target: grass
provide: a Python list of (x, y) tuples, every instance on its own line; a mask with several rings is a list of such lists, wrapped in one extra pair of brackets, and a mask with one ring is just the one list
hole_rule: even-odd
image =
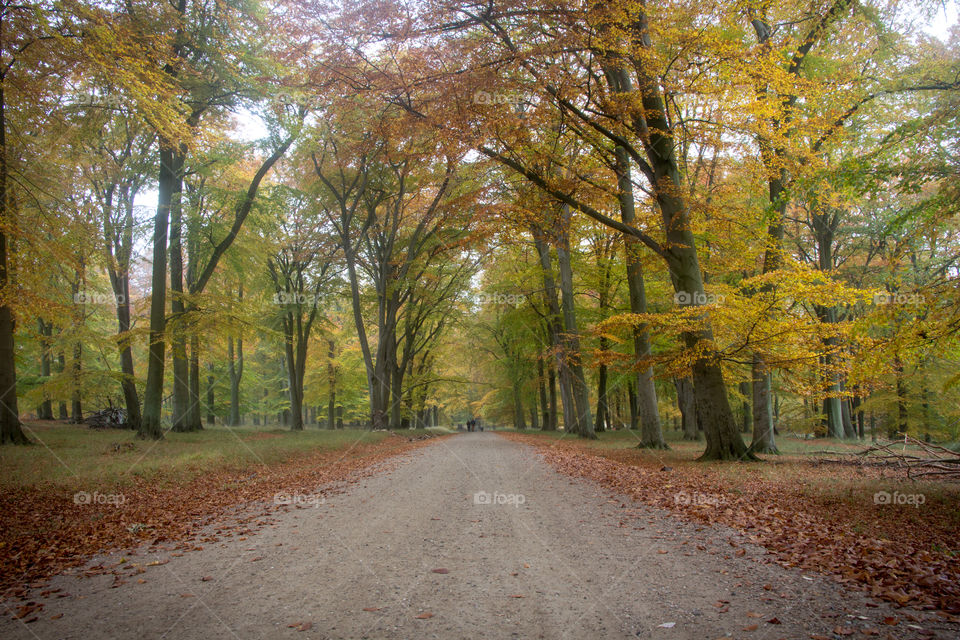
[[(26, 447), (0, 446), (0, 488), (15, 487), (25, 488), (46, 485), (69, 487), (95, 482), (100, 485), (123, 487), (137, 478), (153, 479), (163, 483), (184, 482), (207, 470), (214, 468), (241, 469), (276, 465), (294, 457), (314, 452), (350, 448), (356, 444), (377, 442), (391, 436), (390, 432), (359, 429), (324, 430), (311, 428), (296, 432), (276, 426), (258, 427), (235, 427), (213, 426), (194, 433), (167, 433), (162, 441), (139, 441), (133, 432), (120, 430), (94, 430), (85, 426), (45, 421), (26, 424), (28, 434), (35, 445)], [(426, 434), (428, 430), (401, 431), (407, 437)], [(431, 433), (444, 432), (439, 429), (430, 429)]]

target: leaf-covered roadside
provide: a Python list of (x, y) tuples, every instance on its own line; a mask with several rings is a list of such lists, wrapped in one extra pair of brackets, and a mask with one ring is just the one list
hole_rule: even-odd
[[(544, 459), (563, 474), (586, 478), (649, 505), (670, 510), (697, 522), (728, 525), (746, 534), (773, 553), (777, 564), (822, 572), (851, 587), (867, 591), (870, 595), (901, 605), (960, 614), (960, 564), (955, 557), (956, 536), (917, 525), (908, 506), (888, 507), (883, 516), (897, 529), (897, 541), (855, 532), (854, 522), (870, 514), (856, 513), (848, 506), (829, 510), (794, 486), (761, 479), (740, 480), (732, 492), (719, 472), (708, 468), (688, 469), (681, 465), (668, 469), (634, 449), (586, 449), (584, 443), (572, 440), (548, 441), (534, 435), (503, 433), (505, 437), (535, 446)], [(939, 540), (946, 553), (929, 550)], [(863, 506), (863, 511), (877, 507), (871, 503)], [(923, 508), (937, 508), (928, 503)]]
[[(276, 508), (287, 508), (274, 502), (276, 494), (309, 496), (331, 482), (354, 481), (374, 472), (374, 464), (425, 445), (431, 440), (391, 437), (375, 442), (358, 444), (346, 450), (320, 451), (294, 457), (280, 463), (245, 468), (213, 468), (186, 482), (166, 482), (158, 489), (158, 478), (148, 480), (137, 478), (122, 487), (96, 487), (101, 494), (123, 494), (122, 504), (76, 504), (72, 488), (41, 486), (9, 490), (0, 496), (0, 592), (5, 597), (22, 596), (46, 578), (86, 562), (91, 556), (112, 549), (134, 547), (146, 543), (184, 551), (199, 550), (202, 543), (214, 542), (221, 536), (243, 535)], [(240, 504), (259, 501), (263, 509), (227, 519)], [(202, 533), (205, 526), (217, 522), (214, 533)], [(108, 573), (111, 569), (100, 567), (87, 573)], [(75, 490), (92, 492), (95, 488), (84, 486)]]

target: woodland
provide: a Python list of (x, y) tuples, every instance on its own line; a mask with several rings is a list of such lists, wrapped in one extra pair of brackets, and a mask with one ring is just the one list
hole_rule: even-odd
[(129, 429), (148, 441), (216, 426), (270, 425), (285, 429), (419, 429), (479, 420), (485, 425), (595, 437), (598, 432), (630, 429), (643, 449), (667, 449), (670, 432), (697, 445), (702, 460), (748, 460), (777, 454), (779, 438), (903, 439), (946, 444), (960, 440), (960, 228), (960, 29), (943, 29), (946, 6), (923, 0), (496, 1), (132, 0), (1, 0), (0, 5), (0, 431), (4, 444), (29, 444), (32, 422), (59, 421)]

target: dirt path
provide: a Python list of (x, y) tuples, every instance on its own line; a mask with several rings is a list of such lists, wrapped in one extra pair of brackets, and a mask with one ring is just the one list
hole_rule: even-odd
[(838, 638), (837, 631), (863, 638), (862, 629), (877, 629), (879, 638), (960, 638), (958, 629), (873, 604), (825, 579), (766, 564), (763, 550), (744, 543), (732, 531), (683, 523), (666, 512), (625, 504), (594, 485), (557, 474), (528, 449), (486, 431), (443, 439), (413, 453), (394, 466), (322, 501), (299, 495), (300, 507), (281, 507), (255, 535), (227, 540), (184, 555), (128, 556), (130, 562), (166, 561), (112, 589), (113, 577), (56, 577), (52, 586), (63, 590), (44, 599), (45, 605), (33, 623), (12, 620), (9, 610), (0, 623), (0, 638), (226, 638), (659, 638)]

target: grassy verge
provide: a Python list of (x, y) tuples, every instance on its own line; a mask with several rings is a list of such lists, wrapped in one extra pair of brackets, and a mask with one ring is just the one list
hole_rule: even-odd
[[(160, 443), (138, 441), (128, 432), (99, 432), (80, 427), (47, 423), (29, 425), (34, 447), (0, 447), (0, 597), (26, 596), (30, 584), (85, 562), (90, 556), (110, 549), (170, 545), (184, 551), (200, 549), (198, 542), (208, 542), (239, 528), (273, 511), (315, 503), (330, 484), (355, 479), (373, 471), (372, 464), (421, 446), (444, 430), (425, 430), (396, 432), (355, 430), (306, 430), (302, 432), (265, 428), (226, 429), (214, 428), (191, 434), (170, 434)], [(236, 506), (247, 505), (256, 513), (238, 522)], [(215, 534), (200, 532), (213, 521), (218, 523)]]
[[(323, 430), (314, 428), (296, 432), (275, 427), (211, 427), (195, 433), (167, 433), (162, 441), (139, 441), (132, 432), (117, 430), (94, 430), (87, 427), (54, 422), (40, 422), (27, 424), (27, 432), (35, 444), (28, 447), (0, 447), (0, 489), (48, 486), (68, 488), (93, 484), (116, 487), (128, 486), (136, 480), (151, 480), (162, 484), (189, 481), (201, 473), (216, 469), (242, 470), (247, 468), (282, 463), (296, 457), (318, 452), (344, 449), (363, 444), (372, 444), (392, 436), (389, 432), (357, 429)], [(428, 430), (403, 431), (404, 436), (421, 438)]]

